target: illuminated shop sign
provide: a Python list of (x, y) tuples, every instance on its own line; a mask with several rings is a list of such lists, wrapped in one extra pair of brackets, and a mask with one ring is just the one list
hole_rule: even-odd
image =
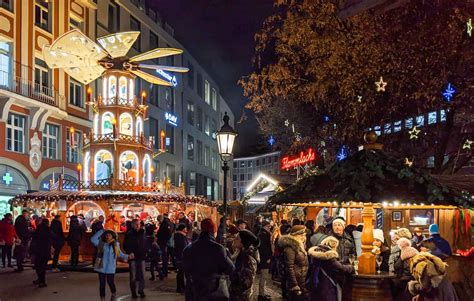
[(299, 166), (315, 161), (316, 157), (315, 151), (311, 148), (310, 148), (305, 152), (301, 152), (298, 157), (295, 157), (291, 158), (288, 156), (283, 157), (281, 161), (282, 165), (281, 164), (281, 169), (286, 170)]
[(170, 113), (166, 112), (165, 114), (165, 118), (168, 123), (176, 127), (177, 125), (178, 117)]
[(160, 69), (157, 69), (156, 72), (160, 75), (167, 80), (175, 87), (177, 86), (177, 80), (175, 76), (168, 73)]

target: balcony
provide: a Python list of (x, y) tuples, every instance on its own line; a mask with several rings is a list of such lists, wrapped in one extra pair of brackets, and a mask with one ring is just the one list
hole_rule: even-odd
[(29, 80), (25, 77), (13, 76), (13, 72), (0, 71), (0, 90), (4, 90), (12, 92), (25, 97), (30, 98), (45, 104), (52, 105), (50, 106), (58, 107), (60, 99), (64, 98), (64, 96), (60, 95), (57, 91), (52, 88), (43, 86), (39, 83)]
[(85, 140), (84, 147), (89, 147), (92, 143), (92, 145), (97, 144), (110, 144), (114, 143), (118, 144), (136, 146), (142, 146), (148, 149), (153, 150), (153, 143), (150, 139), (146, 139), (143, 135), (139, 136), (134, 136), (119, 134), (115, 137), (111, 134), (100, 135), (94, 134), (95, 135), (89, 134)]

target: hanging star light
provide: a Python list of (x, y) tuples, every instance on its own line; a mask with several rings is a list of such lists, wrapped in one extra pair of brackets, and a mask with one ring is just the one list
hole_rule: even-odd
[(300, 134), (301, 133), (296, 133), (295, 136), (295, 138), (297, 142), (301, 142), (302, 138)]
[(357, 96), (357, 100), (360, 104), (362, 101), (362, 96), (360, 95)]
[(409, 131), (410, 137), (410, 139), (418, 139), (418, 135), (421, 131), (420, 129), (419, 131), (415, 125), (411, 131)]
[(287, 120), (286, 119), (284, 123), (285, 125), (287, 128), (290, 124), (290, 123), (288, 119)]
[(405, 158), (404, 160), (404, 164), (409, 167), (412, 167), (413, 163), (413, 160), (409, 160), (409, 158)]
[(387, 84), (388, 83), (383, 81), (383, 77), (381, 76), (379, 81), (375, 83), (377, 87), (377, 89), (376, 87), (377, 92), (385, 92), (385, 89), (387, 85)]
[(465, 149), (469, 149), (469, 151), (474, 143), (474, 141), (467, 139), (463, 145), (462, 149), (464, 150)]
[(337, 151), (336, 156), (336, 161), (341, 161), (347, 158), (348, 157), (348, 153), (347, 149), (345, 145), (342, 145), (340, 149)]
[(467, 28), (466, 30), (468, 35), (469, 35), (470, 38), (472, 35), (472, 28), (473, 30), (472, 24), (472, 20), (470, 17), (466, 23), (468, 25), (466, 26)]
[(327, 115), (323, 115), (323, 120), (325, 123), (329, 123), (331, 119), (331, 117)]
[(269, 139), (268, 140), (269, 145), (272, 146), (274, 145), (276, 141), (274, 137), (272, 136), (274, 135), (270, 135)]
[(448, 85), (445, 90), (442, 94), (446, 101), (447, 102), (449, 103), (454, 95), (456, 91), (456, 89), (453, 89), (455, 88), (451, 86), (451, 83), (448, 83)]

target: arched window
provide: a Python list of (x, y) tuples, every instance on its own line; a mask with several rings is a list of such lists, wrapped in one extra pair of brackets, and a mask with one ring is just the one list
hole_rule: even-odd
[(128, 113), (122, 113), (120, 116), (120, 134), (131, 136), (133, 135), (133, 121), (132, 116)]
[(96, 181), (101, 180), (108, 179), (112, 173), (113, 171), (113, 156), (109, 151), (105, 150), (101, 150), (96, 153), (94, 160), (94, 178)]
[(141, 136), (141, 134), (143, 131), (143, 122), (141, 117), (137, 117), (136, 124), (136, 136)]
[(134, 94), (135, 93), (134, 88), (134, 80), (130, 79), (129, 82), (129, 95), (128, 99), (130, 104), (133, 104)]
[(83, 179), (85, 182), (89, 182), (90, 178), (90, 153), (88, 150), (85, 154), (84, 159), (83, 177)]
[(143, 184), (147, 184), (151, 183), (151, 162), (150, 157), (149, 155), (145, 155), (143, 163), (143, 176), (142, 180)]
[(113, 124), (114, 116), (112, 113), (108, 112), (107, 112), (102, 115), (102, 135), (112, 134), (113, 132)]
[(127, 100), (128, 96), (127, 91), (127, 81), (126, 77), (122, 76), (119, 79), (119, 98), (125, 100)]
[(111, 99), (117, 96), (117, 80), (115, 76), (111, 76), (109, 77), (108, 94), (108, 98), (111, 102), (113, 100)]
[(119, 162), (120, 166), (119, 179), (124, 180), (131, 181), (137, 183), (138, 183), (139, 177), (139, 168), (138, 157), (134, 152), (130, 151), (124, 151), (120, 156), (120, 160)]

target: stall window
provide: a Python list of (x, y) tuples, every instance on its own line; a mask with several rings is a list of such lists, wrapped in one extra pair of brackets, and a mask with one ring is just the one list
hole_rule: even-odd
[(410, 227), (416, 227), (427, 228), (430, 224), (434, 223), (434, 209), (411, 209), (410, 212)]

